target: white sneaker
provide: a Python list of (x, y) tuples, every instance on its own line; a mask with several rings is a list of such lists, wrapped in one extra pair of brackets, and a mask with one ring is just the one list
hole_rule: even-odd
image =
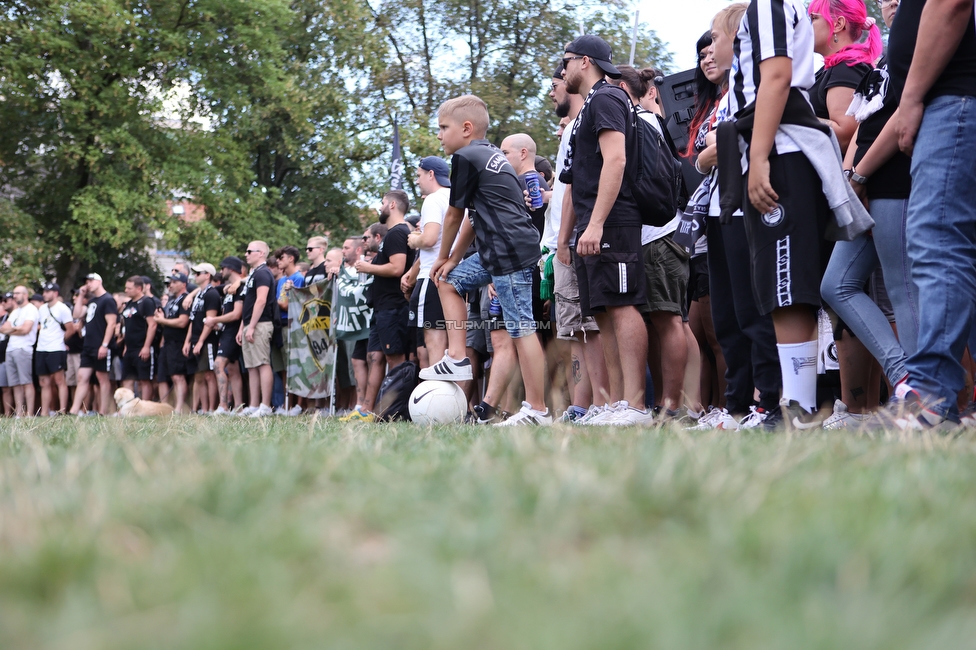
[(833, 430), (851, 427), (858, 427), (871, 416), (868, 414), (858, 414), (850, 413), (847, 406), (843, 401), (838, 399), (834, 402), (833, 412), (823, 423), (823, 429)]
[(586, 425), (594, 418), (605, 410), (608, 406), (604, 405), (604, 406), (591, 405), (585, 414), (573, 421), (573, 425)]
[(552, 424), (552, 418), (548, 411), (542, 412), (534, 410), (528, 402), (522, 402), (522, 406), (519, 411), (504, 421), (493, 424), (493, 426), (500, 427), (504, 427), (526, 425), (540, 425), (547, 426)]
[(591, 419), (584, 423), (587, 426), (600, 426), (607, 425), (616, 413), (626, 409), (629, 407), (629, 403), (625, 400), (621, 400), (603, 408), (602, 412), (596, 415)]
[(301, 415), (303, 411), (301, 406), (296, 404), (284, 414), (291, 416), (297, 416)]
[(720, 430), (735, 430), (738, 426), (738, 422), (728, 413), (727, 409), (711, 407), (709, 411), (698, 419), (697, 424), (685, 429), (702, 431), (719, 429)]
[(762, 426), (768, 415), (766, 410), (754, 406), (750, 406), (750, 413), (747, 415), (738, 423), (737, 428), (741, 430), (757, 428)]
[(261, 404), (255, 411), (251, 413), (248, 417), (254, 418), (258, 418), (273, 415), (273, 410), (269, 405)]
[(259, 407), (252, 407), (248, 406), (240, 410), (238, 413), (241, 417), (248, 417), (259, 410)]
[(420, 371), (419, 376), (420, 380), (434, 380), (458, 382), (471, 380), (473, 377), (470, 360), (466, 357), (461, 360), (455, 360), (445, 353), (444, 357), (438, 362)]
[(626, 405), (626, 407), (615, 411), (599, 424), (614, 426), (625, 426), (646, 425), (655, 424), (654, 412), (641, 410)]
[(218, 406), (216, 410), (213, 411), (211, 415), (216, 416), (230, 415), (232, 413), (222, 406)]

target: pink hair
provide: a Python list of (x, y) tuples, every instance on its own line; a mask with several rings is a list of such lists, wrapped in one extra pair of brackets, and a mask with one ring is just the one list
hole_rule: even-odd
[[(853, 40), (852, 44), (825, 58), (825, 67), (829, 68), (842, 63), (852, 66), (861, 63), (874, 64), (884, 50), (880, 31), (873, 18), (868, 18), (866, 7), (863, 0), (812, 0), (808, 9), (809, 14), (818, 13), (829, 25), (833, 25), (835, 17), (845, 17), (847, 24), (847, 31)], [(866, 31), (868, 36), (864, 42), (859, 42)]]

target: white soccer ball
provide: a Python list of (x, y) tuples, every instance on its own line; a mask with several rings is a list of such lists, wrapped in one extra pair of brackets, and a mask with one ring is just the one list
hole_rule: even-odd
[(412, 421), (421, 425), (436, 424), (444, 424), (462, 422), (467, 412), (467, 400), (463, 391), (457, 383), (445, 381), (424, 381), (419, 384), (410, 395), (408, 408)]

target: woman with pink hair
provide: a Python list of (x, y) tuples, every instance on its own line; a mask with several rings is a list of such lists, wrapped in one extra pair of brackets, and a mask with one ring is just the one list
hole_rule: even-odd
[(872, 18), (868, 18), (864, 0), (813, 0), (809, 6), (808, 12), (814, 31), (814, 51), (824, 57), (824, 67), (817, 73), (814, 86), (810, 90), (810, 100), (818, 117), (830, 125), (838, 139), (842, 152), (845, 152), (857, 126), (856, 120), (846, 115), (855, 89), (866, 74), (872, 70), (883, 49), (880, 31)]

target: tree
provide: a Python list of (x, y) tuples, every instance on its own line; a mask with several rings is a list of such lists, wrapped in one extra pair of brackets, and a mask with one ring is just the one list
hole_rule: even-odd
[[(352, 68), (371, 70), (379, 58), (371, 47), (363, 5), (339, 0), (326, 6), (306, 0), (89, 0), (17, 2), (8, 3), (0, 19), (0, 117), (0, 185), (11, 189), (17, 207), (32, 218), (48, 255), (43, 273), (57, 275), (62, 285), (72, 286), (84, 271), (119, 257), (137, 259), (154, 233), (161, 230), (196, 257), (238, 252), (255, 237), (281, 243), (296, 241), (300, 230), (358, 213), (356, 187), (347, 161), (370, 156), (368, 147), (346, 128), (357, 108), (344, 81)], [(207, 207), (207, 221), (189, 225), (166, 218), (166, 200), (187, 195)], [(15, 242), (0, 233), (5, 246)]]

